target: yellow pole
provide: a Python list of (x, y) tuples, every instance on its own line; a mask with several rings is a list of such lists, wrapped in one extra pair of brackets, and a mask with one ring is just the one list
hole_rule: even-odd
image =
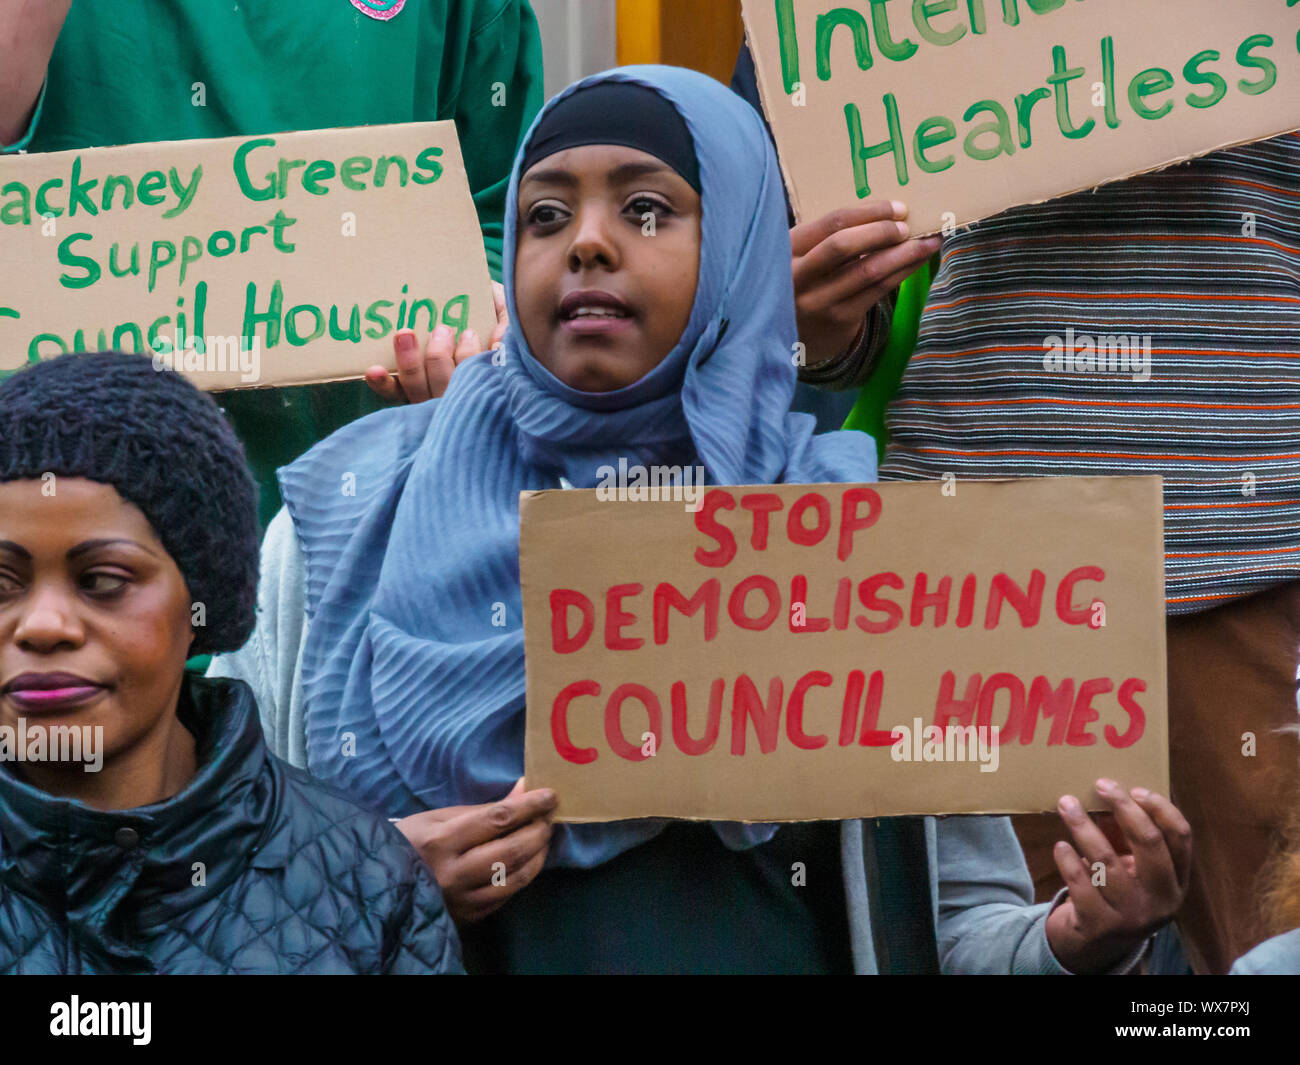
[(661, 20), (661, 0), (618, 0), (617, 11), (617, 58), (619, 65), (662, 63)]

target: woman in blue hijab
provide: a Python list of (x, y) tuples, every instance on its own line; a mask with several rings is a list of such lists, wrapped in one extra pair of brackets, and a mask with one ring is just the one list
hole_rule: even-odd
[[(715, 485), (875, 480), (875, 445), (861, 433), (814, 434), (813, 418), (788, 412), (796, 378), (796, 326), (789, 263), (789, 237), (779, 168), (759, 114), (711, 78), (674, 67), (629, 67), (585, 79), (549, 103), (525, 141), (512, 178), (506, 215), (505, 285), (512, 326), (500, 351), (464, 363), (442, 400), (372, 416), (337, 433), (280, 474), (287, 509), (269, 529), (263, 551), (263, 604), (254, 640), (213, 672), (246, 678), (259, 693), (273, 747), (399, 823), (433, 868), (462, 930), (468, 967), (478, 971), (833, 972), (880, 965), (868, 910), (905, 935), (908, 958), (894, 957), (887, 968), (936, 968), (935, 919), (945, 877), (931, 873), (938, 838), (933, 820), (908, 834), (865, 832), (860, 822), (776, 826), (638, 821), (551, 827), (554, 795), (518, 791), (524, 756), (525, 678), (518, 548), (520, 491), (596, 486), (601, 466), (700, 466)], [(1046, 907), (1028, 907), (1028, 878), (1006, 821), (976, 818), (959, 831), (975, 869), (956, 862), (960, 892), (994, 880), (998, 913), (949, 951), (977, 965), (1061, 972), (1046, 940)], [(867, 898), (873, 868), (881, 887)]]

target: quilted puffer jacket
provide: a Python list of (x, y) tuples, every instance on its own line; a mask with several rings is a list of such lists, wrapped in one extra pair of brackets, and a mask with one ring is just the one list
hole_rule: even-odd
[(186, 789), (165, 803), (109, 813), (45, 794), (19, 781), (9, 765), (0, 765), (0, 973), (126, 974), (145, 973), (437, 973), (462, 971), (459, 942), (437, 886), (405, 839), (393, 826), (272, 756), (264, 745), (255, 700), (244, 682), (187, 677), (177, 714), (197, 739), (198, 774)]

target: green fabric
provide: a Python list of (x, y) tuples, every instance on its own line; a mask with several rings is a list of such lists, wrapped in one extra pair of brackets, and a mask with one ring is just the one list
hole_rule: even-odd
[(876, 442), (879, 460), (883, 461), (888, 441), (888, 435), (885, 417), (887, 407), (894, 397), (917, 342), (921, 315), (924, 309), (933, 275), (933, 263), (927, 263), (904, 281), (898, 293), (889, 339), (879, 358), (878, 367), (860, 391), (858, 400), (844, 424), (843, 428), (868, 432)]
[(770, 842), (746, 851), (729, 851), (708, 824), (674, 822), (654, 838), (592, 869), (549, 869), (486, 921), (461, 928), (466, 969), (471, 973), (578, 974), (737, 974), (760, 973), (803, 974), (851, 973), (853, 969), (840, 848), (839, 822), (785, 824)]
[[(396, 16), (385, 22), (364, 14), (347, 0), (75, 0), (50, 61), (46, 92), (28, 150), (53, 151), (148, 141), (252, 135), (279, 131), (449, 119), (456, 121), (492, 273), (499, 281), (505, 199), (516, 146), (543, 102), (542, 51), (535, 18), (525, 0), (410, 0)], [(264, 526), (281, 506), (274, 472), (338, 427), (382, 406), (362, 381), (341, 384), (230, 393), (222, 397), (262, 488), (261, 515)]]
[(207, 671), (210, 666), (213, 656), (209, 655), (200, 655), (189, 659), (185, 664), (185, 671), (201, 675), (206, 675)]
[(263, 531), (283, 505), (276, 470), (290, 464), (317, 443), (348, 423), (387, 406), (362, 380), (328, 384), (269, 389), (257, 389), (219, 394), (218, 398), (244, 444), (248, 461), (259, 484), (259, 521)]

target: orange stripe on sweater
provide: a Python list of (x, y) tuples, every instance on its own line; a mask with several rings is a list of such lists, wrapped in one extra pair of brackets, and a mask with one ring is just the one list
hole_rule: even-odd
[(1230, 502), (1171, 504), (1164, 504), (1164, 510), (1199, 510), (1246, 507), (1284, 507), (1295, 506), (1300, 500), (1290, 499), (1291, 500)]
[(1085, 300), (1138, 300), (1157, 301), (1174, 299), (1191, 301), (1210, 300), (1221, 303), (1228, 302), (1255, 302), (1293, 304), (1300, 304), (1300, 297), (1278, 297), (1259, 295), (1234, 295), (1230, 297), (1183, 293), (1123, 293), (1117, 292), (1095, 293), (1082, 293), (1059, 291), (1018, 291), (996, 295), (963, 297), (948, 303), (930, 303), (929, 308), (945, 309), (980, 300), (1017, 300), (1027, 297), (1054, 298), (1069, 298)]
[[(917, 453), (967, 457), (1019, 456), (1058, 458), (1108, 458), (1145, 459), (1166, 461), (1176, 459), (1191, 461), (1234, 462), (1263, 462), (1265, 457), (1255, 456), (1238, 457), (1193, 455), (1177, 453), (1146, 454), (1140, 453), (1067, 451), (1008, 450), (988, 451), (940, 449), (936, 448), (911, 449)], [(1288, 459), (1300, 459), (1300, 453), (1284, 453), (1266, 456), (1269, 460)]]
[(894, 407), (922, 406), (927, 407), (994, 407), (1004, 405), (1062, 405), (1116, 408), (1190, 409), (1205, 410), (1300, 410), (1300, 404), (1202, 404), (1179, 402), (1110, 401), (1045, 397), (998, 400), (942, 401), (899, 400), (894, 403)]
[(1187, 553), (1178, 553), (1166, 552), (1166, 559), (1221, 558), (1261, 555), (1291, 554), (1300, 552), (1300, 547), (1291, 547), (1289, 548), (1265, 549), (1245, 549), (1215, 552)]

